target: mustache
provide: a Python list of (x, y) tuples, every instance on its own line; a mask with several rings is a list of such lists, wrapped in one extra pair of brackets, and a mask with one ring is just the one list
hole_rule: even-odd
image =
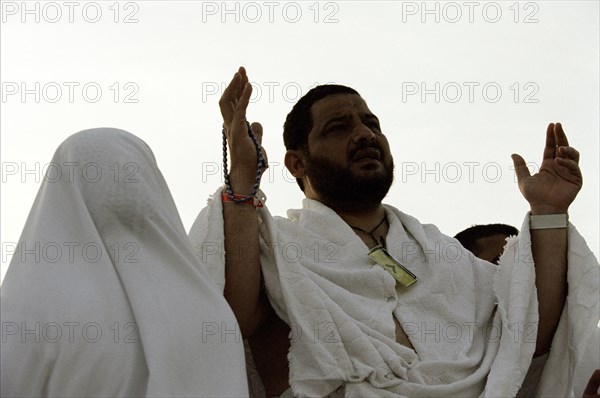
[(348, 159), (351, 160), (355, 157), (358, 152), (365, 149), (374, 149), (378, 150), (381, 156), (382, 156), (383, 158), (384, 154), (380, 146), (375, 143), (375, 141), (360, 140), (357, 144), (351, 151), (349, 154)]

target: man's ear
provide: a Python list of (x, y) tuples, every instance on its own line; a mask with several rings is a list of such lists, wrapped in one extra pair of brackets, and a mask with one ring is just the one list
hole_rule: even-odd
[(304, 152), (301, 150), (287, 150), (284, 158), (284, 162), (286, 167), (292, 175), (296, 178), (303, 178), (305, 175), (305, 161)]

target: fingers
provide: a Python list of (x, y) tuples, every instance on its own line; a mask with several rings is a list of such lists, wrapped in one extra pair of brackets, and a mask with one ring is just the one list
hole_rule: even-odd
[(242, 92), (238, 102), (235, 107), (235, 108), (232, 120), (232, 124), (235, 125), (239, 123), (245, 123), (246, 119), (246, 110), (249, 103), (250, 97), (252, 92), (252, 88), (251, 84), (246, 81)]
[(555, 145), (560, 146), (567, 146), (569, 145), (567, 137), (562, 127), (561, 123), (556, 123), (554, 128), (555, 140)]
[(579, 162), (580, 154), (575, 148), (566, 146), (559, 146), (558, 148), (557, 155), (557, 159), (561, 159), (561, 158), (574, 160), (575, 162)]
[(525, 161), (520, 155), (516, 154), (512, 154), (511, 157), (512, 158), (518, 182), (520, 182), (525, 178), (529, 177), (530, 173), (529, 169), (526, 164)]
[(238, 96), (237, 93), (242, 77), (240, 73), (236, 72), (233, 77), (231, 81), (227, 87), (224, 91), (219, 101), (220, 110), (225, 123), (228, 124), (230, 123), (234, 113), (237, 100)]
[(543, 159), (568, 158), (579, 162), (579, 152), (573, 148), (569, 148), (569, 142), (560, 122), (555, 123), (549, 123), (546, 134), (546, 143), (544, 148)]
[(569, 156), (573, 156), (573, 158), (567, 157), (556, 157), (555, 161), (558, 167), (557, 171), (562, 177), (575, 183), (581, 186), (583, 179), (582, 173), (578, 163), (579, 154), (574, 148), (568, 147), (559, 147), (559, 152), (563, 152), (567, 151), (571, 153)]
[(581, 174), (578, 165), (580, 154), (575, 148), (569, 146), (568, 140), (560, 123), (556, 123), (554, 131), (556, 146), (555, 160), (558, 165), (566, 167), (574, 174)]
[(248, 81), (248, 79), (245, 68), (242, 66), (238, 69), (237, 73), (241, 76), (241, 80), (240, 84), (236, 87), (236, 97), (239, 101), (239, 99), (242, 95), (245, 86)]
[(544, 149), (543, 154), (543, 159), (554, 159), (556, 154), (556, 148), (555, 131), (554, 133), (555, 125), (552, 123), (550, 123), (547, 128), (546, 135), (546, 140)]
[(246, 86), (248, 82), (248, 78), (244, 67), (240, 67), (223, 93), (219, 101), (220, 108), (225, 124), (229, 124), (231, 123), (240, 101), (243, 98)]
[[(259, 122), (255, 122), (251, 124), (252, 131), (254, 132), (256, 137), (259, 144), (262, 144), (263, 130), (262, 126)], [(263, 155), (266, 165), (265, 169), (269, 167), (268, 164), (268, 160), (267, 153), (264, 147), (262, 147)]]
[(556, 158), (555, 160), (558, 165), (565, 167), (573, 174), (577, 175), (581, 175), (581, 172), (579, 166), (577, 162), (573, 160), (560, 158)]
[(259, 143), (263, 143), (262, 142), (263, 129), (261, 124), (257, 122), (255, 122), (251, 124), (251, 126), (252, 130), (255, 134)]

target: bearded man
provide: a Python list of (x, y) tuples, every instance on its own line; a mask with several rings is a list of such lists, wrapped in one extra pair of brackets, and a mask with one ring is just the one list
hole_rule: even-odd
[[(293, 108), (284, 125), (285, 164), (305, 194), (302, 209), (288, 211), (288, 218), (274, 217), (262, 205), (265, 197), (249, 198), (256, 189), (261, 170), (257, 168), (259, 146), (251, 137), (245, 115), (252, 89), (244, 69), (240, 68), (223, 94), (220, 105), (231, 156), (231, 170), (226, 191), (219, 189), (193, 225), (190, 236), (200, 253), (205, 249), (203, 242), (225, 242), (224, 262), (214, 256), (206, 262), (235, 314), (244, 337), (248, 339), (252, 354), (268, 396), (404, 396), (408, 397), (459, 396), (516, 396), (534, 357), (548, 356), (537, 394), (566, 396), (570, 392), (572, 373), (597, 319), (598, 262), (565, 215), (582, 185), (578, 151), (570, 147), (560, 123), (548, 125), (541, 172), (531, 176), (522, 157), (512, 155), (521, 192), (530, 205), (519, 236), (510, 240), (499, 267), (470, 255), (456, 240), (442, 234), (434, 225), (424, 225), (390, 205), (381, 204), (393, 181), (393, 157), (378, 119), (358, 93), (349, 87), (334, 85), (319, 86), (308, 92)], [(263, 131), (258, 122), (250, 125), (259, 142)]]

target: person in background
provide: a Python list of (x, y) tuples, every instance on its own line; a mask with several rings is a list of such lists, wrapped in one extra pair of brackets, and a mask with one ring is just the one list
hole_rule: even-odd
[(460, 232), (454, 236), (463, 246), (477, 257), (493, 263), (497, 265), (506, 244), (506, 239), (510, 236), (515, 236), (519, 233), (518, 229), (512, 226), (504, 224), (489, 224), (485, 225), (474, 225)]

